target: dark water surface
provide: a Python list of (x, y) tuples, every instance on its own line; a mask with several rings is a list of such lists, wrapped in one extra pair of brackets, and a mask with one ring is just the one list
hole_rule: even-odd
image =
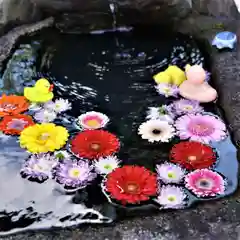
[[(38, 67), (38, 75), (36, 79), (41, 76), (48, 77), (55, 85), (55, 94), (60, 97), (67, 98), (73, 103), (73, 110), (62, 115), (57, 121), (66, 126), (72, 133), (76, 132), (72, 124), (73, 118), (88, 111), (98, 111), (107, 115), (111, 121), (107, 130), (117, 135), (121, 141), (121, 147), (118, 157), (123, 160), (123, 164), (138, 164), (154, 170), (155, 164), (168, 160), (169, 151), (174, 143), (179, 142), (179, 138), (168, 144), (150, 144), (140, 138), (137, 134), (137, 128), (145, 119), (147, 107), (153, 107), (168, 104), (170, 100), (158, 95), (154, 89), (155, 83), (151, 77), (156, 73), (165, 69), (170, 64), (178, 64), (181, 68), (187, 64), (202, 64), (207, 70), (209, 65), (198, 45), (191, 38), (184, 36), (172, 36), (162, 33), (135, 31), (131, 33), (96, 35), (92, 36), (68, 35), (58, 33), (50, 34), (45, 34), (39, 37), (43, 43), (41, 51), (42, 55), (42, 63)], [(0, 235), (24, 230), (37, 229), (47, 229), (53, 227), (62, 227), (73, 226), (84, 222), (95, 223), (109, 223), (115, 220), (117, 207), (109, 204), (103, 195), (97, 182), (83, 191), (71, 195), (64, 192), (52, 181), (48, 181), (41, 184), (31, 182), (21, 178), (19, 171), (28, 155), (24, 150), (20, 148), (16, 138), (11, 137), (7, 139), (1, 138), (0, 165), (0, 191), (2, 197), (0, 203)], [(233, 194), (237, 186), (238, 163), (236, 156), (236, 149), (229, 136), (226, 140), (213, 145), (219, 156), (219, 160), (215, 170), (221, 173), (226, 178), (228, 183), (225, 195)], [(204, 109), (217, 113), (217, 107), (213, 104), (206, 104)], [(196, 201), (202, 201), (189, 193), (188, 207)], [(129, 210), (125, 209), (120, 212), (122, 217)]]

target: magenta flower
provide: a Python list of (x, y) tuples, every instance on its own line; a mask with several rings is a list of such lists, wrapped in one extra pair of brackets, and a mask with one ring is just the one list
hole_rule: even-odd
[(81, 160), (77, 161), (78, 160), (69, 160), (59, 163), (53, 170), (53, 176), (56, 181), (57, 182), (65, 187), (76, 188), (83, 188), (87, 186), (97, 175), (97, 174), (92, 171), (93, 167), (89, 165), (89, 163), (85, 161)]
[(225, 190), (225, 183), (222, 177), (217, 173), (208, 169), (199, 169), (190, 173), (185, 177), (185, 181), (186, 187), (199, 197), (213, 197), (219, 194), (223, 194)]
[(208, 144), (213, 141), (219, 141), (223, 140), (226, 136), (227, 135), (226, 131), (226, 127), (224, 123), (219, 119), (216, 117), (211, 115), (193, 114), (188, 114), (190, 115), (185, 115), (181, 117), (176, 120), (175, 126), (177, 130), (177, 133), (182, 140), (189, 139), (193, 141), (196, 141)]
[(172, 110), (177, 116), (179, 116), (185, 114), (192, 114), (199, 113), (205, 110), (201, 107), (198, 101), (191, 100), (185, 99), (181, 99), (176, 101), (175, 101), (171, 104)]

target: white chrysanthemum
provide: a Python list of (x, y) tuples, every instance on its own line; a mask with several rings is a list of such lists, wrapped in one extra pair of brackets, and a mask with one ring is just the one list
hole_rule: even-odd
[(156, 120), (150, 120), (141, 124), (138, 130), (138, 134), (141, 135), (142, 139), (145, 139), (149, 141), (150, 142), (169, 142), (170, 139), (175, 135), (175, 131), (174, 127), (167, 122), (166, 121)]
[(109, 156), (104, 158), (99, 158), (98, 160), (94, 162), (94, 166), (96, 171), (97, 172), (101, 174), (108, 174), (114, 170), (115, 169), (119, 167), (120, 162), (121, 161), (116, 158), (118, 157), (113, 156)]
[(104, 114), (99, 112), (92, 111), (81, 115), (78, 118), (78, 124), (84, 129), (97, 129), (105, 127), (108, 122), (109, 122), (109, 118)]
[(182, 180), (186, 172), (186, 171), (181, 168), (180, 166), (170, 163), (165, 163), (156, 166), (156, 170), (158, 175), (158, 178), (162, 181), (167, 184), (170, 183), (180, 183)]
[(57, 113), (60, 113), (68, 110), (71, 109), (71, 104), (66, 98), (66, 100), (61, 98), (59, 99), (58, 99), (53, 102), (54, 101), (49, 102), (44, 105), (44, 108)]
[(184, 206), (186, 197), (186, 194), (185, 194), (183, 189), (179, 187), (173, 186), (169, 186), (163, 186), (160, 188), (160, 192), (158, 198), (157, 197), (157, 202), (162, 205), (163, 208), (169, 208), (176, 209), (181, 208)]
[(71, 154), (64, 150), (62, 150), (54, 152), (54, 156), (58, 159), (62, 160), (71, 158)]
[(35, 120), (41, 123), (46, 123), (51, 122), (55, 120), (57, 116), (55, 112), (44, 109), (40, 111), (35, 114), (34, 117)]
[(156, 107), (149, 107), (147, 113), (146, 119), (152, 120), (156, 120), (157, 118), (157, 120), (166, 121), (172, 124), (174, 121), (172, 117), (166, 112), (161, 112), (161, 106), (160, 108)]

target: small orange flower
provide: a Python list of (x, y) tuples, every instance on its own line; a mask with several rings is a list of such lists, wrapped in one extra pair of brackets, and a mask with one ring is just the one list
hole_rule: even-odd
[(3, 117), (9, 115), (13, 115), (21, 113), (27, 110), (29, 106), (29, 104), (27, 100), (24, 96), (10, 95), (5, 95), (4, 93), (0, 99), (0, 117)]
[(27, 127), (35, 124), (33, 121), (31, 116), (20, 114), (12, 116), (5, 116), (1, 122), (0, 123), (0, 129), (3, 133), (8, 134), (14, 135), (18, 135)]

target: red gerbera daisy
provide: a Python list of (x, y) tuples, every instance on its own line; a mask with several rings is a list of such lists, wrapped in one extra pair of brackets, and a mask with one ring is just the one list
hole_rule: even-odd
[(175, 163), (177, 163), (189, 170), (207, 168), (211, 166), (216, 162), (216, 158), (217, 158), (216, 154), (211, 147), (206, 145), (199, 142), (181, 142), (175, 145), (174, 145), (171, 151), (170, 156), (170, 160)]
[(105, 182), (106, 191), (109, 192), (110, 196), (114, 199), (119, 201), (123, 204), (129, 203), (130, 204), (134, 204), (149, 200), (150, 196), (156, 195), (157, 189), (157, 179), (156, 175), (145, 168), (140, 166), (128, 166), (126, 165), (122, 167), (114, 170), (114, 171), (107, 175), (106, 184)]
[(31, 116), (26, 115), (22, 114), (18, 114), (18, 115), (9, 116), (5, 116), (0, 123), (0, 129), (3, 133), (8, 134), (15, 135), (19, 135), (22, 131), (22, 130), (31, 125), (34, 125), (34, 123), (31, 117)]
[(92, 159), (97, 159), (101, 157), (105, 157), (114, 153), (118, 151), (120, 144), (118, 138), (114, 135), (106, 131), (102, 130), (87, 130), (85, 131), (80, 133), (76, 135), (73, 139), (71, 143), (71, 151), (76, 155), (83, 158)]

